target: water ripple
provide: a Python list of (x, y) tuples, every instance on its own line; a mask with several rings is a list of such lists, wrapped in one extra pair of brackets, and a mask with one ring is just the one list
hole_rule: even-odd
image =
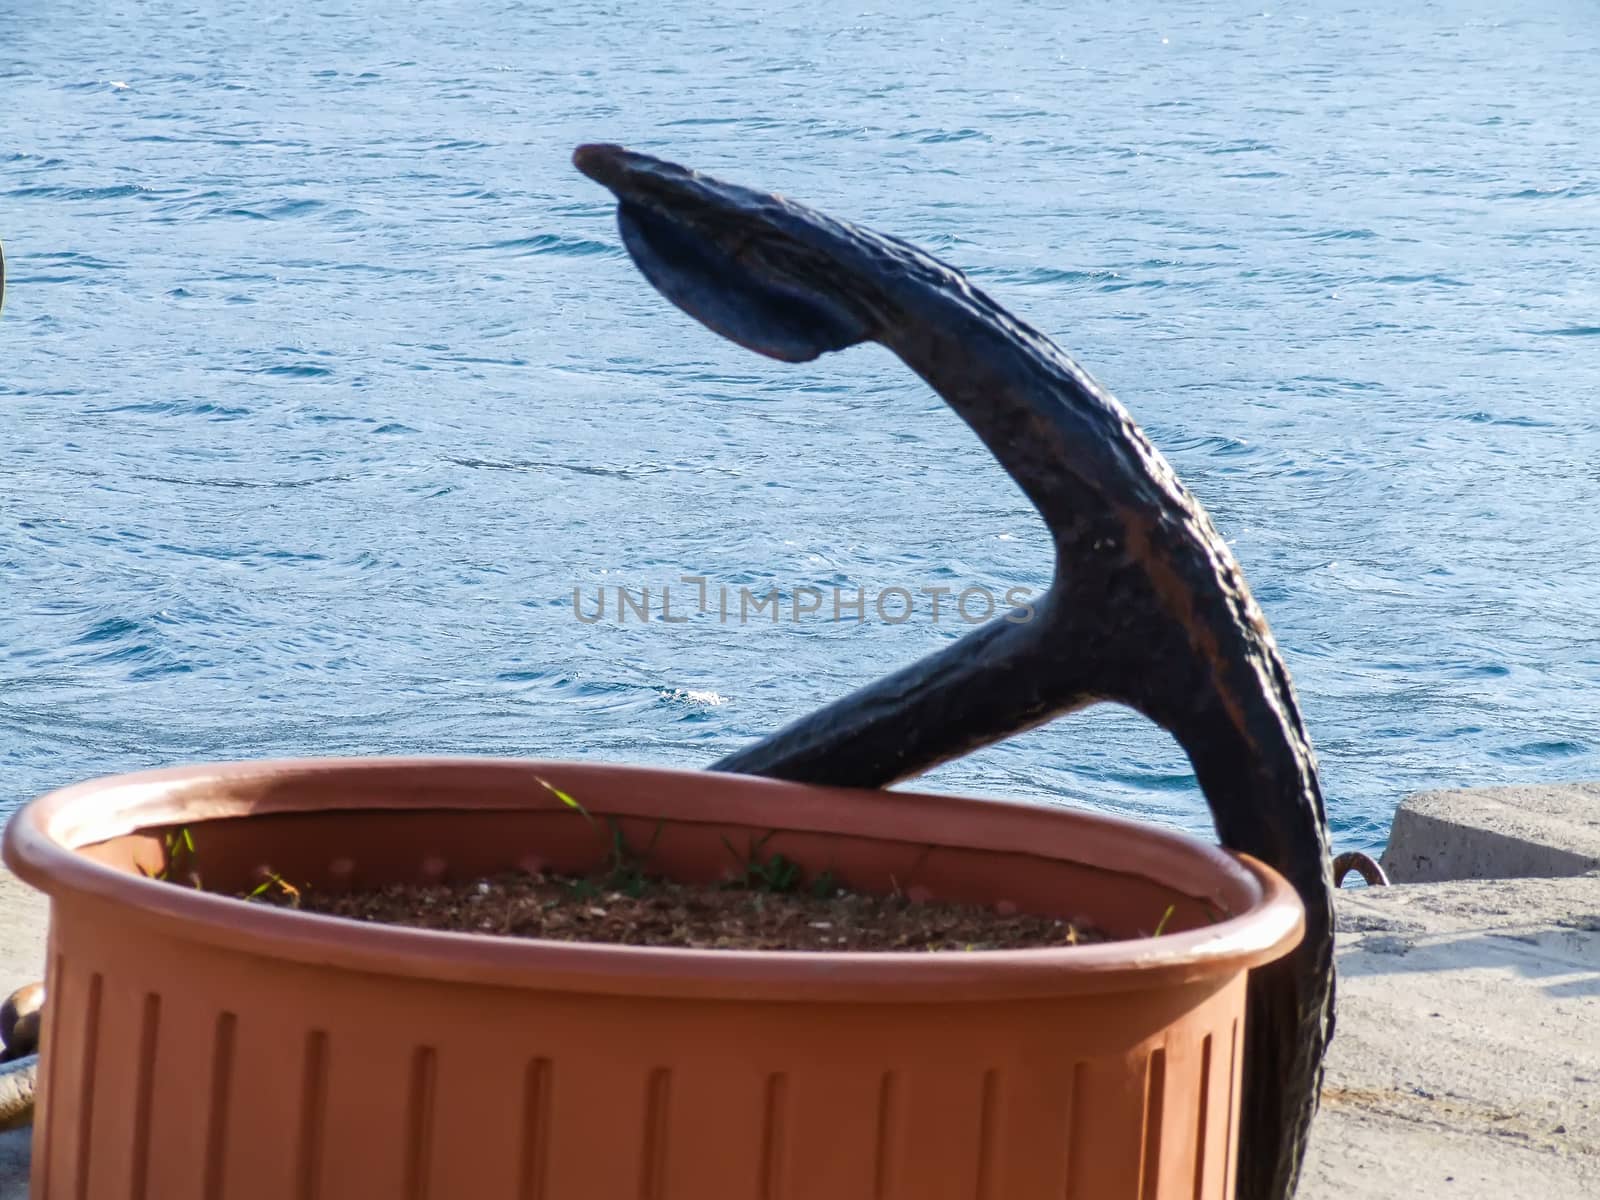
[[(1074, 24), (1052, 6), (656, 5), (379, 5), (373, 0), (286, 0), (265, 19), (251, 6), (211, 6), (204, 21), (161, 6), (30, 5), (7, 57), (2, 235), (12, 270), (0, 330), (0, 759), (8, 767), (0, 810), (52, 784), (121, 767), (267, 754), (463, 751), (702, 764), (963, 634), (964, 624), (831, 617), (832, 589), (1047, 586), (1054, 556), (1035, 516), (963, 422), (876, 346), (784, 366), (720, 341), (643, 284), (620, 247), (612, 205), (569, 165), (575, 143), (620, 139), (897, 234), (951, 261), (1075, 355), (1140, 421), (1234, 546), (1290, 663), (1319, 758), (1337, 844), (1379, 846), (1398, 797), (1420, 787), (1600, 777), (1600, 566), (1590, 517), (1600, 509), (1596, 293), (1599, 107), (1588, 103), (1600, 28), (1575, 5), (1534, 6), (1497, 25), (1466, 0), (1362, 15), (1310, 5), (1269, 16), (1195, 0), (1103, 6)], [(1097, 806), (1210, 833), (1186, 757), (1143, 718), (1103, 705), (931, 773), (926, 786)], [(572, 588), (620, 585), (695, 600), (702, 578), (708, 611), (694, 620), (583, 624), (571, 613)], [(826, 618), (738, 620), (740, 588), (796, 594), (822, 588)]]

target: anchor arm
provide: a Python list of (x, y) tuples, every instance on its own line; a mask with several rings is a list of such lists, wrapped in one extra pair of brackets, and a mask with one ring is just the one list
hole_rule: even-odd
[(1018, 610), (1008, 619), (995, 620), (939, 652), (907, 666), (717, 762), (711, 769), (841, 786), (885, 786), (1049, 719), (1063, 710), (1065, 693), (1077, 692), (1080, 704), (1092, 702), (1084, 681), (1053, 680), (1050, 687), (1018, 686), (1013, 665), (1019, 657), (1033, 657), (1042, 649), (1039, 630), (1026, 610)]

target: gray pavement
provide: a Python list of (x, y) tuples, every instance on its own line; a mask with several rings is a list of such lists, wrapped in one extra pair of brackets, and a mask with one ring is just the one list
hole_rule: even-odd
[(1575, 878), (1478, 881), (1362, 889), (1341, 893), (1338, 906), (1339, 1022), (1329, 1059), (1329, 1071), (1300, 1197), (1304, 1200), (1403, 1200), (1415, 1196), (1486, 1200), (1572, 1200), (1600, 1196), (1600, 874)]

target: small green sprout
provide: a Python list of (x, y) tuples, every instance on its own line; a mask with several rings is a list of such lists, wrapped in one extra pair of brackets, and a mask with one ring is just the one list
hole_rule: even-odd
[(569, 794), (542, 777), (535, 777), (537, 782), (567, 807), (579, 813), (592, 826), (598, 827), (593, 815), (577, 800)]
[(1171, 919), (1174, 915), (1176, 906), (1175, 904), (1169, 904), (1162, 916), (1158, 924), (1151, 937), (1159, 937), (1163, 935)]
[[(608, 856), (609, 872), (603, 885), (605, 890), (622, 893), (635, 898), (643, 894), (650, 880), (642, 865), (655, 846), (665, 822), (658, 821), (649, 844), (640, 852), (630, 845), (617, 822), (608, 817), (605, 825), (610, 832)], [(535, 777), (537, 782), (567, 807), (578, 813), (599, 833), (600, 826), (594, 815), (575, 797), (541, 777)], [(577, 879), (570, 884), (575, 894), (586, 898), (595, 893), (598, 887), (593, 880)]]
[[(788, 894), (798, 891), (804, 884), (805, 871), (801, 864), (781, 853), (763, 857), (761, 850), (777, 831), (770, 831), (752, 843), (747, 854), (741, 854), (725, 836), (721, 841), (742, 867), (742, 875), (728, 882), (730, 887), (775, 894)], [(818, 873), (810, 885), (811, 894), (820, 900), (831, 897), (838, 886), (830, 871)]]
[(141, 875), (164, 882), (171, 881), (188, 866), (188, 875), (193, 886), (198, 889), (202, 886), (198, 872), (192, 869), (197, 849), (188, 826), (166, 832), (163, 838), (164, 864), (157, 872), (150, 872), (141, 865), (135, 864)]
[(300, 908), (302, 896), (301, 889), (290, 884), (275, 872), (268, 872), (267, 877), (254, 889), (241, 897), (247, 902), (253, 901), (265, 895), (270, 889), (275, 888), (288, 897), (290, 907)]

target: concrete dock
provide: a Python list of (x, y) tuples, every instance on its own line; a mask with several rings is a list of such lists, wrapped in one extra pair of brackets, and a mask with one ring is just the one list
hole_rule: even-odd
[[(1385, 859), (1396, 886), (1341, 891), (1338, 903), (1339, 1024), (1300, 1197), (1304, 1200), (1392, 1200), (1408, 1196), (1454, 1197), (1458, 1200), (1579, 1200), (1600, 1195), (1600, 871), (1585, 870), (1600, 826), (1600, 786), (1423, 793), (1402, 805)], [(8, 987), (43, 977), (45, 909), (42, 899), (0, 871), (0, 985)], [(27, 1197), (28, 1134), (0, 1134), (0, 1200)], [(1471, 870), (1478, 878), (1414, 882)], [(1506, 877), (1533, 867), (1544, 877)]]
[(1338, 901), (1339, 1020), (1301, 1195), (1306, 1200), (1393, 1200), (1406, 1196), (1457, 1197), (1467, 1200), (1573, 1200), (1600, 1195), (1600, 873), (1581, 877), (1411, 884), (1343, 892)]

